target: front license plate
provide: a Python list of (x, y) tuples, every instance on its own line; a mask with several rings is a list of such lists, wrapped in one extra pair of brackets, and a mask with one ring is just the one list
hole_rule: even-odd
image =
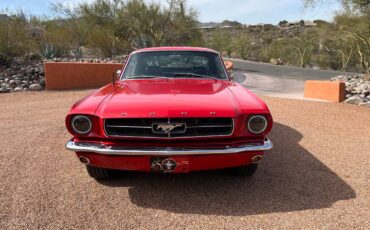
[(168, 173), (175, 173), (188, 172), (189, 170), (189, 158), (187, 157), (151, 157), (150, 160), (151, 171), (153, 172)]

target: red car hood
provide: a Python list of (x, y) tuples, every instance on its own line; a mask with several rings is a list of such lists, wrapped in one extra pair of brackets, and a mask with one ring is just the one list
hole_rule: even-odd
[[(117, 83), (114, 92), (103, 101), (97, 109), (95, 114), (102, 118), (116, 118), (129, 117), (133, 118), (146, 117), (208, 117), (212, 116), (221, 117), (235, 117), (242, 109), (240, 103), (234, 95), (240, 91), (238, 85), (228, 81), (221, 81), (210, 79), (150, 79), (146, 80), (128, 80)], [(244, 90), (244, 94), (240, 96), (249, 98), (247, 100), (252, 107), (257, 107), (260, 103), (255, 100), (254, 96)]]

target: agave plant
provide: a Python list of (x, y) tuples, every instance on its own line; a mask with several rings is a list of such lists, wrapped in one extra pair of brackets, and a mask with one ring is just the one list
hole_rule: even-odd
[(83, 58), (83, 51), (81, 47), (78, 47), (74, 49), (73, 48), (72, 52), (74, 56), (76, 59), (80, 59)]
[(53, 45), (45, 43), (40, 43), (40, 54), (46, 59), (50, 59), (54, 58), (57, 54), (58, 51), (57, 50)]

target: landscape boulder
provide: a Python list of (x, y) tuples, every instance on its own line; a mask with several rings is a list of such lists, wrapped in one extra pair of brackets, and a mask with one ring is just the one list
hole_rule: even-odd
[(38, 91), (43, 90), (43, 88), (40, 84), (36, 83), (35, 84), (31, 84), (29, 87), (29, 90), (32, 91)]

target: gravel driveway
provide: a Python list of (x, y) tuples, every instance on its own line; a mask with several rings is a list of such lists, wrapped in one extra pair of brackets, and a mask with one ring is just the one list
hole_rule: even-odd
[(140, 173), (124, 173), (117, 178), (103, 183), (99, 183), (88, 177), (84, 167), (71, 152), (65, 150), (64, 144), (70, 137), (64, 126), (64, 117), (70, 106), (90, 91), (66, 91), (64, 92), (24, 92), (0, 95), (0, 150), (0, 229), (30, 228), (35, 229), (104, 229), (108, 228), (119, 229), (138, 228), (142, 229), (185, 228), (193, 229), (220, 228), (238, 229), (263, 228), (280, 228), (370, 229), (370, 108), (340, 104), (272, 98), (264, 98), (271, 110), (276, 123), (270, 136), (276, 147), (263, 160), (258, 171), (252, 179), (236, 178), (222, 172), (205, 172), (182, 175), (156, 175)]

